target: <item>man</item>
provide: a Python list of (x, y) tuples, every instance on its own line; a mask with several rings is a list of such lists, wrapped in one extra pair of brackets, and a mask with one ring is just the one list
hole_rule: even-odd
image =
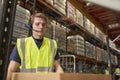
[(119, 80), (120, 76), (120, 65), (117, 65), (115, 69), (115, 73), (114, 71), (115, 75), (116, 80)]
[(105, 72), (106, 75), (110, 75), (109, 68), (110, 67), (106, 67)]
[(10, 80), (13, 72), (17, 71), (18, 67), (20, 67), (20, 71), (25, 72), (52, 72), (53, 70), (53, 65), (54, 67), (56, 72), (59, 73), (63, 73), (63, 70), (58, 60), (59, 60), (59, 57), (57, 53), (56, 54), (57, 50), (57, 45), (55, 40), (47, 39), (49, 38), (43, 37), (43, 36), (45, 32), (47, 19), (45, 15), (41, 13), (37, 13), (31, 16), (31, 22), (30, 20), (32, 27), (32, 36), (30, 37), (25, 38), (21, 39), (17, 39), (17, 44), (13, 50), (13, 51), (10, 57), (10, 63), (8, 67), (7, 80)]

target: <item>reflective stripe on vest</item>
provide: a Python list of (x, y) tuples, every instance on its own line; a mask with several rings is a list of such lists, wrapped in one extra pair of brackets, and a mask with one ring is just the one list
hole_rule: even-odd
[(52, 67), (48, 70), (53, 71), (54, 61), (54, 43), (52, 39), (50, 39), (50, 43), (52, 51)]
[[(35, 68), (27, 69), (23, 68), (22, 67), (21, 72), (37, 72), (35, 71), (44, 72), (48, 72), (48, 70), (52, 69), (49, 67), (38, 67), (37, 69)], [(49, 72), (51, 72), (50, 70)]]
[(53, 71), (54, 61), (54, 43), (52, 39), (48, 39), (50, 40), (50, 43), (52, 51), (52, 66), (50, 67), (40, 67), (28, 69), (26, 69), (25, 64), (26, 64), (25, 61), (26, 63), (25, 58), (25, 38), (21, 38), (20, 44), (21, 52), (22, 50), (23, 60), (21, 64), (22, 65), (21, 69), (21, 72), (34, 72), (38, 71), (43, 72), (49, 72)]
[(24, 71), (25, 67), (25, 38), (21, 38), (21, 40), (20, 45), (23, 57), (23, 61), (21, 63), (22, 67), (21, 71)]

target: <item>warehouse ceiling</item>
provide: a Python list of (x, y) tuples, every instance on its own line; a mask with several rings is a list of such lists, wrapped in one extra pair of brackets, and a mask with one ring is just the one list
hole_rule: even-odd
[[(117, 46), (120, 46), (120, 37), (119, 37), (120, 35), (120, 12), (106, 8), (99, 6), (88, 2), (82, 1), (84, 0), (80, 1), (82, 0), (77, 0), (80, 5), (94, 18), (97, 22), (101, 24), (103, 28), (107, 33), (111, 40), (115, 40), (115, 44), (116, 42)], [(114, 39), (118, 38), (117, 40)]]

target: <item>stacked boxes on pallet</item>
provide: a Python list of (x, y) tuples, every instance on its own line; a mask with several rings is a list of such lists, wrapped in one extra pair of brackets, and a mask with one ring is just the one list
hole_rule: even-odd
[(53, 0), (53, 6), (58, 10), (65, 15), (66, 15), (66, 0)]
[(66, 15), (66, 0), (46, 0), (44, 1), (51, 5), (63, 14)]
[(118, 64), (117, 60), (118, 61), (116, 56), (112, 54), (111, 55), (111, 60), (112, 64), (117, 65)]
[(107, 64), (108, 60), (108, 55), (106, 50), (104, 50), (104, 56), (103, 54), (104, 59), (104, 63), (105, 61)]
[(102, 57), (101, 55), (102, 61), (107, 63), (108, 61), (108, 57), (106, 51), (103, 49), (101, 49), (101, 53)]
[(106, 37), (102, 31), (99, 30), (101, 29), (95, 28), (95, 33), (97, 38), (98, 38), (102, 41), (106, 43)]
[(104, 60), (105, 55), (104, 57), (105, 52), (104, 54), (104, 49), (101, 49), (101, 61), (105, 61)]
[(86, 30), (90, 32), (90, 20), (84, 16), (84, 26)]
[(84, 16), (84, 25), (85, 29), (91, 33), (91, 34), (95, 34), (95, 26), (89, 19)]
[(66, 51), (66, 27), (57, 22), (55, 22), (55, 25), (53, 27), (53, 38), (57, 41), (58, 47), (58, 48), (63, 50)]
[(48, 22), (46, 26), (46, 31), (44, 35), (45, 37), (52, 38), (53, 34), (53, 26), (56, 24), (54, 22), (56, 21), (50, 21), (50, 19), (48, 19)]
[(95, 26), (91, 21), (90, 26), (90, 32), (93, 34), (95, 34)]
[(14, 25), (13, 32), (13, 39), (24, 37), (27, 37), (29, 32), (29, 29), (25, 28), (25, 24), (28, 23), (30, 16), (30, 12), (27, 10), (18, 5), (17, 4), (16, 12)]
[(84, 55), (85, 50), (84, 47), (85, 49), (84, 44), (84, 38), (82, 36), (78, 35), (71, 35), (73, 36), (68, 36), (67, 39), (67, 51), (69, 51), (79, 55), (83, 55), (84, 57), (85, 53)]
[(68, 0), (67, 2), (67, 17), (74, 21), (76, 21), (76, 9)]
[(90, 43), (89, 42), (85, 41), (85, 53), (86, 57), (90, 57), (91, 58), (96, 59), (95, 46)]
[(85, 53), (86, 57), (90, 57), (91, 55), (91, 51), (90, 50), (91, 44), (89, 42), (85, 41)]
[(97, 61), (102, 61), (102, 59), (101, 48), (97, 47), (96, 46), (96, 50), (97, 58), (96, 56)]
[(83, 15), (80, 11), (76, 9), (76, 23), (82, 26), (83, 26)]
[[(74, 21), (81, 26), (83, 26), (83, 14), (72, 5), (69, 1), (63, 0), (46, 0), (44, 1), (48, 3), (57, 9), (58, 10), (65, 15), (67, 15), (67, 17)], [(78, 25), (78, 27), (79, 27), (79, 26)]]
[(48, 4), (53, 5), (53, 0), (45, 0), (45, 2), (50, 3)]

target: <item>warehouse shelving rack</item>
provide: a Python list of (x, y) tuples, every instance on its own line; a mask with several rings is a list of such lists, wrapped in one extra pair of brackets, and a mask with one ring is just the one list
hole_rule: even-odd
[(2, 14), (0, 16), (1, 16), (0, 27), (1, 25), (0, 31), (0, 35), (3, 35), (1, 36), (0, 37), (0, 53), (1, 51), (0, 58), (0, 79), (2, 80), (6, 80), (7, 69), (8, 67), (9, 60), (11, 49), (12, 48), (13, 48), (16, 43), (15, 40), (12, 39), (13, 28), (14, 24), (16, 9), (16, 5), (18, 0), (2, 0), (1, 3), (2, 3), (1, 8), (2, 8), (1, 11)]
[[(80, 25), (79, 25), (70, 19), (68, 18), (57, 10), (55, 9), (50, 5), (42, 0), (33, 0), (35, 1), (28, 0), (26, 3), (24, 0), (20, 0), (18, 1), (22, 1), (23, 4), (19, 4), (22, 6), (30, 10), (32, 9), (31, 13), (34, 13), (36, 8), (40, 9), (41, 11), (50, 16), (52, 16), (52, 18), (66, 26), (68, 26), (66, 27), (72, 30), (72, 31), (66, 35), (68, 35), (79, 34), (84, 37), (86, 41), (88, 41), (97, 46), (106, 50), (107, 50), (108, 54), (111, 49), (110, 50), (108, 38), (107, 37), (107, 41), (108, 43), (106, 44), (97, 38), (97, 37), (90, 33), (86, 30)], [(0, 24), (1, 25), (0, 34), (1, 35), (2, 35), (6, 34), (4, 38), (2, 37), (4, 36), (0, 36), (0, 48), (4, 49), (5, 52), (3, 52), (4, 54), (4, 58), (3, 60), (5, 61), (2, 65), (6, 64), (4, 65), (6, 66), (2, 66), (2, 72), (0, 73), (4, 72), (4, 75), (0, 75), (0, 77), (4, 80), (5, 80), (6, 73), (7, 69), (8, 61), (10, 53), (11, 38), (12, 34), (13, 25), (12, 25), (14, 21), (14, 16), (13, 14), (15, 14), (16, 4), (17, 4), (17, 0), (5, 0), (4, 2), (5, 6), (2, 8), (5, 9), (3, 13), (4, 14), (2, 18), (3, 19)], [(87, 61), (88, 61), (95, 63), (102, 64), (104, 63), (103, 62), (96, 61), (95, 59), (90, 58), (83, 56), (79, 55), (73, 55), (77, 57), (77, 59), (81, 59)], [(63, 51), (59, 49), (59, 52), (63, 52), (65, 53), (72, 54), (72, 55), (75, 53), (64, 51)], [(109, 56), (109, 60), (108, 64), (110, 64), (111, 66), (111, 61), (110, 56), (111, 57), (109, 53)], [(93, 22), (95, 22), (95, 25), (102, 26), (99, 24), (95, 21), (93, 19)], [(9, 19), (9, 22), (5, 22), (6, 17), (10, 18)], [(4, 30), (6, 26), (8, 27), (7, 32), (4, 32)], [(85, 15), (86, 15), (91, 18), (88, 13), (87, 15), (85, 12), (86, 11), (83, 11)], [(11, 9), (9, 13), (6, 11), (10, 8)], [(3, 43), (7, 45), (3, 47), (5, 48), (2, 48)], [(3, 42), (3, 39), (6, 39), (5, 40), (5, 42)], [(107, 63), (105, 63), (103, 64), (106, 65), (107, 65)], [(25, 6), (28, 4), (29, 4), (29, 6)], [(12, 15), (12, 18), (11, 16)], [(5, 50), (6, 49), (8, 50)]]
[(6, 75), (5, 75), (7, 72), (7, 68), (9, 61), (10, 50), (11, 42), (13, 28), (14, 18), (15, 17), (14, 14), (15, 16), (16, 4), (17, 0), (3, 0), (3, 4), (2, 9), (3, 7), (1, 17), (0, 21), (1, 19), (0, 24), (1, 28), (0, 29), (0, 35), (3, 35), (1, 36), (0, 37), (0, 45), (1, 59), (0, 57), (2, 64), (0, 66), (1, 66), (0, 71), (1, 71), (0, 74), (0, 78), (4, 80), (6, 79)]

